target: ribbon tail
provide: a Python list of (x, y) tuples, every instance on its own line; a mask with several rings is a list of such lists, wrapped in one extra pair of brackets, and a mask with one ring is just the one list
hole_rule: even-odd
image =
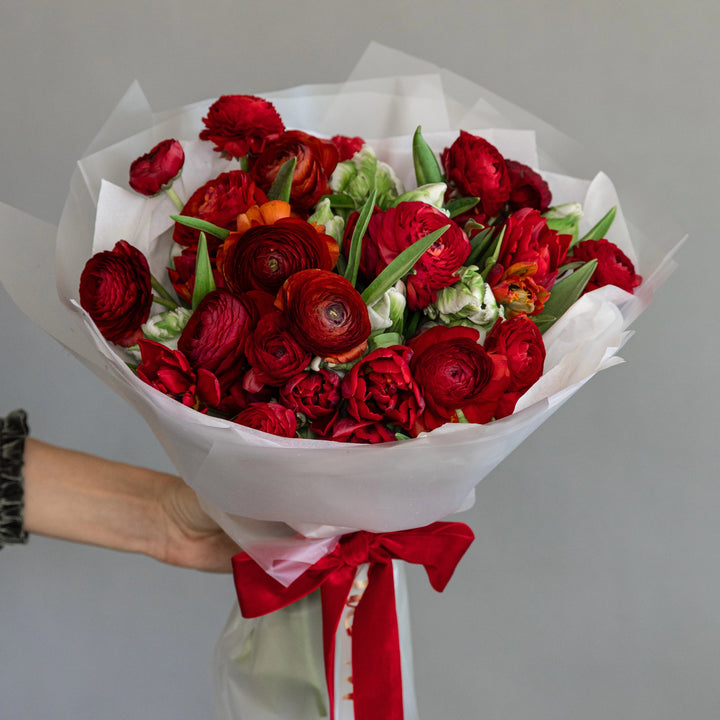
[(404, 716), (399, 630), (396, 609), (392, 561), (370, 565), (368, 585), (355, 611), (352, 640), (353, 695), (356, 720), (403, 720)]

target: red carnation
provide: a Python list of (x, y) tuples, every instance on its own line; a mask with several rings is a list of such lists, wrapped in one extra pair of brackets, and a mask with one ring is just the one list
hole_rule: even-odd
[(268, 144), (265, 149), (253, 163), (250, 172), (257, 185), (265, 191), (269, 191), (282, 165), (295, 156), (296, 164), (293, 176), (290, 200), (292, 207), (299, 212), (307, 213), (314, 207), (323, 195), (330, 192), (328, 181), (338, 162), (338, 151), (332, 142), (318, 138), (301, 131), (296, 130), (285, 132), (276, 140)]
[(137, 192), (146, 196), (154, 196), (171, 186), (183, 168), (185, 158), (183, 148), (177, 140), (167, 139), (155, 146), (151, 151), (135, 160), (130, 166), (129, 181), (130, 187)]
[(489, 354), (477, 342), (480, 333), (472, 328), (460, 326), (451, 328), (439, 324), (409, 341), (409, 345), (414, 352), (410, 365), (415, 380), (420, 387), (426, 404), (424, 413), (419, 417), (413, 432), (430, 431), (448, 422), (458, 422), (457, 411), (462, 411), (468, 421), (482, 424), (492, 419), (495, 414), (499, 400), (509, 382), (507, 362), (503, 356)]
[(112, 250), (98, 253), (88, 260), (81, 275), (79, 292), (81, 305), (88, 313), (104, 337), (111, 342), (126, 347), (134, 345), (142, 335), (141, 327), (148, 319), (152, 303), (151, 276), (146, 258), (141, 252), (124, 240), (120, 240)]
[(366, 348), (371, 329), (367, 308), (361, 296), (348, 280), (330, 271), (312, 269), (301, 271), (290, 276), (280, 290), (276, 299), (276, 305), (286, 316), (289, 326), (300, 344), (310, 352), (334, 363), (348, 362), (360, 356)]
[[(246, 211), (252, 206), (266, 202), (267, 198), (264, 192), (257, 187), (248, 174), (242, 171), (229, 171), (206, 183), (195, 191), (186, 203), (181, 215), (205, 220), (227, 230), (234, 230), (236, 226), (237, 216)], [(194, 247), (198, 245), (199, 231), (176, 222), (172, 239), (180, 245)], [(210, 255), (214, 256), (221, 241), (210, 234), (206, 234)]]
[(573, 260), (588, 261), (596, 258), (598, 262), (597, 267), (585, 288), (585, 293), (606, 285), (614, 285), (630, 293), (643, 282), (641, 276), (637, 275), (632, 261), (613, 243), (604, 239), (582, 241), (575, 246), (573, 252)]
[(453, 144), (442, 152), (442, 162), (448, 182), (463, 196), (479, 197), (480, 201), (474, 212), (494, 216), (499, 214), (510, 197), (511, 187), (505, 160), (497, 148), (482, 138), (460, 130), (459, 136)]
[(284, 131), (284, 125), (274, 106), (264, 99), (250, 95), (223, 95), (211, 105), (203, 122), (206, 127), (199, 135), (200, 139), (212, 141), (215, 145), (214, 150), (229, 156), (238, 158), (246, 156), (250, 152), (258, 154), (262, 152), (267, 142), (274, 140)]

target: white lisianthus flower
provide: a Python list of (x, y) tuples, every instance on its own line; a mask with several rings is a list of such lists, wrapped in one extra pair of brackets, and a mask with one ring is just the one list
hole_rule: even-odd
[(191, 310), (181, 307), (175, 309), (166, 311), (150, 317), (146, 323), (142, 326), (142, 330), (146, 338), (160, 343), (173, 350), (177, 349), (177, 341), (192, 313)]
[(457, 272), (458, 280), (454, 285), (438, 290), (436, 301), (425, 309), (425, 313), (433, 320), (439, 320), (444, 324), (449, 326), (464, 325), (475, 327), (482, 332), (490, 329), (498, 318), (503, 316), (502, 309), (497, 303), (489, 285), (485, 283), (476, 266), (462, 266)]
[(384, 208), (391, 206), (402, 190), (401, 182), (393, 169), (385, 163), (378, 161), (374, 151), (369, 145), (365, 144), (350, 160), (339, 162), (330, 179), (330, 186), (334, 193), (340, 193), (348, 195), (354, 200), (357, 207), (361, 207), (367, 199), (373, 187), (377, 190), (376, 203), (379, 207)]

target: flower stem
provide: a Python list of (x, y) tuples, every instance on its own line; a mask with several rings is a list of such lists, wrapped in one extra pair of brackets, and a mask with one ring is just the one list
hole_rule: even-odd
[(184, 204), (180, 198), (177, 194), (173, 187), (168, 187), (165, 191), (170, 198), (173, 202), (177, 209), (181, 212), (184, 208)]
[(171, 309), (174, 309), (178, 307), (177, 303), (161, 284), (154, 275), (151, 274), (151, 284), (158, 296), (154, 296), (154, 300), (160, 304)]
[(249, 165), (247, 156), (243, 156), (239, 158), (241, 169), (242, 170), (246, 172), (248, 171)]

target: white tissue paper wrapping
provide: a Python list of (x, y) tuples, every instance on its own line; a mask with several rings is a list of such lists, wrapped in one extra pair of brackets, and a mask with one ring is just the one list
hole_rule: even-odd
[[(595, 373), (619, 361), (615, 354), (627, 338), (626, 327), (648, 304), (655, 288), (674, 267), (668, 248), (643, 255), (643, 246), (632, 242), (621, 207), (608, 236), (633, 260), (644, 281), (634, 296), (608, 286), (586, 295), (545, 335), (548, 357), (543, 378), (521, 398), (514, 415), (486, 425), (452, 424), (412, 440), (371, 446), (277, 437), (198, 413), (147, 386), (130, 371), (122, 358), (101, 336), (77, 302), (80, 273), (91, 255), (125, 239), (147, 254), (153, 273), (163, 278), (171, 250), (172, 202), (165, 196), (147, 199), (126, 190), (129, 163), (167, 136), (181, 140), (187, 160), (175, 190), (186, 199), (199, 184), (239, 164), (222, 158), (197, 137), (211, 99), (155, 116), (136, 82), (129, 90), (77, 167), (58, 230), (2, 205), (2, 281), (19, 306), (128, 401), (147, 421), (183, 478), (196, 490), (210, 514), (275, 578), (286, 585), (333, 547), (339, 535), (350, 530), (389, 531), (426, 525), (472, 505), (475, 485)], [(461, 128), (484, 136), (508, 157), (540, 169), (552, 189), (554, 205), (579, 200), (584, 210), (581, 234), (619, 201), (611, 180), (601, 172), (588, 181), (561, 174), (563, 163), (576, 162), (573, 143), (542, 122), (461, 77), (383, 47), (372, 44), (347, 82), (336, 85), (311, 85), (262, 95), (274, 103), (287, 126), (327, 135), (362, 135), (396, 170), (407, 187), (412, 187), (411, 135), (420, 124), (425, 138), (438, 153), (452, 142)]]

